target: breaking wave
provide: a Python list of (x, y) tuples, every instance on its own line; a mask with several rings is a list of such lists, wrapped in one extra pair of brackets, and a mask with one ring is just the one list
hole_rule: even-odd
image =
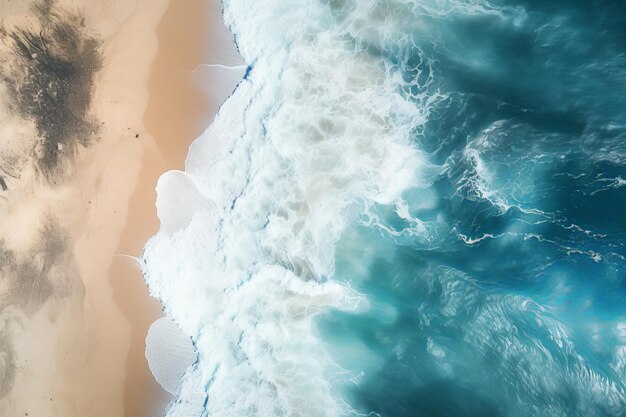
[[(625, 202), (623, 148), (626, 121), (617, 108), (626, 100), (613, 87), (626, 78), (623, 46), (613, 38), (624, 34), (614, 19), (625, 7), (600, 1), (590, 21), (580, 18), (588, 12), (565, 2), (561, 11), (536, 2), (428, 1), (307, 0), (303, 2), (226, 0), (223, 17), (235, 35), (240, 54), (250, 67), (232, 95), (222, 106), (213, 124), (191, 145), (184, 172), (165, 173), (157, 186), (161, 229), (144, 248), (144, 269), (151, 292), (163, 302), (167, 313), (192, 340), (199, 356), (178, 384), (178, 398), (169, 408), (168, 416), (486, 416), (621, 416), (626, 411), (624, 306), (625, 223), (616, 206)], [(566, 104), (577, 90), (575, 106)], [(574, 50), (568, 39), (581, 39)]]

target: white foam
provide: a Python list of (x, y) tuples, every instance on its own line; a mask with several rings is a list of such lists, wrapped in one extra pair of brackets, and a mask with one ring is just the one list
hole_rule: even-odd
[[(157, 214), (161, 222), (161, 231), (169, 234), (186, 226), (194, 213), (201, 207), (206, 206), (210, 206), (212, 203), (198, 192), (192, 178), (184, 172), (178, 171), (170, 171), (163, 174), (159, 179), (156, 187), (157, 195)], [(186, 204), (179, 204), (183, 202)]]
[(195, 361), (197, 356), (190, 338), (182, 332), (180, 328), (170, 318), (164, 317), (152, 323), (149, 329), (146, 340), (146, 348), (145, 355), (151, 371), (161, 386), (167, 391), (176, 395), (179, 383), (185, 372)]
[(161, 299), (168, 313), (193, 340), (200, 356), (181, 381), (178, 398), (169, 411), (168, 416), (335, 416), (352, 414), (340, 388), (350, 379), (328, 356), (313, 324), (317, 314), (330, 308), (354, 311), (367, 307), (367, 301), (334, 278), (335, 246), (347, 224), (374, 204), (402, 204), (401, 193), (418, 183), (423, 164), (421, 155), (411, 144), (411, 130), (426, 121), (432, 100), (425, 96), (421, 106), (401, 95), (398, 86), (402, 81), (377, 57), (357, 50), (346, 34), (370, 36), (373, 29), (351, 22), (336, 26), (330, 9), (319, 2), (299, 2), (238, 0), (226, 2), (225, 17), (237, 33), (241, 53), (254, 68), (222, 107), (212, 126), (191, 146), (184, 173), (167, 174), (159, 189), (158, 209), (163, 228), (146, 246), (144, 256), (146, 277), (151, 293)]

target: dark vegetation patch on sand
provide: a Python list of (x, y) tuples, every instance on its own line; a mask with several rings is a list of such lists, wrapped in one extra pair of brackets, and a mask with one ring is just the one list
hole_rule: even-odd
[[(38, 238), (29, 252), (21, 255), (6, 247), (5, 241), (0, 240), (0, 280), (2, 284), (2, 291), (0, 295), (0, 323), (19, 322), (21, 317), (33, 315), (50, 299), (60, 302), (73, 296), (82, 301), (85, 294), (85, 289), (74, 264), (71, 242), (68, 237), (51, 221), (40, 233)], [(9, 332), (3, 324), (0, 329), (0, 399), (10, 391), (15, 371), (14, 355), (10, 330)]]
[(48, 177), (60, 169), (64, 161), (70, 161), (79, 146), (87, 146), (92, 140), (98, 128), (97, 123), (88, 117), (91, 100), (94, 74), (102, 67), (101, 43), (86, 32), (81, 14), (58, 10), (52, 0), (46, 0), (34, 8), (34, 14), (42, 29), (37, 31), (29, 28), (0, 29), (0, 39), (12, 51), (0, 75), (8, 90), (10, 106), (15, 113), (34, 121), (41, 140), (38, 149), (33, 150), (37, 158), (38, 169)]
[(0, 332), (0, 398), (1, 398), (8, 394), (12, 387), (15, 375), (14, 368), (15, 368), (14, 359), (14, 352), (9, 340), (7, 339)]
[[(0, 149), (0, 194), (10, 188), (10, 179), (19, 177), (24, 168), (32, 163), (50, 185), (65, 174), (80, 147), (88, 146), (95, 138), (98, 125), (89, 115), (93, 90), (94, 75), (102, 67), (101, 43), (87, 32), (81, 15), (59, 9), (52, 0), (41, 0), (23, 24), (0, 28), (0, 82), (4, 90), (3, 108), (11, 119), (32, 124), (35, 128), (34, 137), (18, 136), (9, 139), (24, 141), (24, 150)], [(17, 251), (8, 244), (8, 239), (0, 235), (0, 399), (10, 393), (14, 382), (19, 352), (15, 351), (16, 339), (29, 319), (48, 306), (53, 308), (43, 310), (46, 320), (56, 321), (61, 310), (57, 307), (68, 305), (70, 301), (80, 307), (84, 299), (85, 289), (75, 264), (72, 239), (51, 218), (28, 242), (28, 248)]]

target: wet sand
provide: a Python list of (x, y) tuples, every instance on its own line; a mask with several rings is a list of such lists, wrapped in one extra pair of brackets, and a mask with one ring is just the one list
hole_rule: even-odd
[[(143, 120), (147, 135), (140, 134), (138, 139), (143, 145), (143, 153), (138, 185), (131, 199), (127, 223), (117, 253), (139, 257), (146, 241), (157, 232), (159, 225), (155, 206), (156, 196), (155, 187), (159, 176), (167, 170), (182, 169), (189, 145), (210, 123), (214, 109), (205, 93), (195, 84), (191, 76), (191, 71), (209, 59), (204, 45), (209, 35), (208, 21), (216, 6), (205, 0), (187, 0), (183, 1), (171, 1), (157, 28), (158, 46), (157, 54), (152, 64), (149, 82), (149, 99)], [(149, 296), (140, 271), (130, 259), (118, 256), (114, 261), (109, 272), (110, 280), (116, 300), (130, 323), (132, 331), (130, 351), (127, 360), (127, 377), (124, 385), (126, 417), (152, 417), (161, 415), (166, 404), (171, 398), (154, 379), (148, 367), (145, 357), (145, 339), (149, 326), (161, 316), (161, 307), (159, 302)]]

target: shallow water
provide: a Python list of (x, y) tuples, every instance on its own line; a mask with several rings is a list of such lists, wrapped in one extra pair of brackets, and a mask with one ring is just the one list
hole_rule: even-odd
[[(626, 416), (626, 323), (625, 318), (626, 156), (626, 3), (615, 1), (408, 1), (313, 1), (299, 2), (230, 0), (225, 3), (225, 18), (235, 33), (241, 53), (252, 69), (222, 109), (215, 123), (191, 148), (185, 177), (176, 174), (168, 179), (186, 190), (175, 197), (186, 213), (162, 220), (168, 226), (148, 244), (145, 256), (148, 281), (172, 317), (191, 335), (201, 356), (182, 382), (179, 403), (173, 405), (169, 415), (334, 416), (338, 415), (429, 416)], [(174, 197), (160, 192), (160, 206), (174, 203)]]

